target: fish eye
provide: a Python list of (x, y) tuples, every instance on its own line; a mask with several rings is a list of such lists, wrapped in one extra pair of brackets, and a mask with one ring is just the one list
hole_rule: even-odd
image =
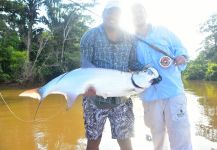
[(152, 70), (151, 69), (147, 69), (146, 71), (148, 75), (153, 75), (154, 74)]

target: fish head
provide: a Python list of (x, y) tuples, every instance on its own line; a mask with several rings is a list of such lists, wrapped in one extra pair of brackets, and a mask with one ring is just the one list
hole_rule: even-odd
[(159, 77), (158, 71), (154, 68), (152, 67), (150, 67), (148, 68), (144, 70), (143, 69), (143, 73), (147, 76), (150, 76), (150, 78), (154, 79)]
[(153, 80), (159, 77), (158, 71), (154, 68), (152, 67), (148, 67), (150, 68), (146, 68), (145, 70), (134, 73), (133, 72), (133, 76), (132, 79), (135, 84), (139, 87), (143, 88), (143, 89), (147, 88), (151, 85)]

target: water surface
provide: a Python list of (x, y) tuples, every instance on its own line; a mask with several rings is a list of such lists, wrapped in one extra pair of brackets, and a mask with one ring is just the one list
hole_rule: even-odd
[[(63, 96), (57, 95), (48, 96), (41, 106), (36, 117), (37, 122), (32, 122), (35, 110), (39, 101), (28, 98), (18, 97), (19, 93), (23, 92), (23, 89), (2, 88), (0, 91), (6, 101), (12, 110), (22, 121), (14, 117), (3, 102), (0, 99), (0, 150), (79, 150), (84, 150), (86, 145), (85, 133), (83, 123), (83, 116), (81, 104), (81, 97), (78, 98), (72, 108), (68, 111), (65, 110), (66, 106), (66, 102)], [(188, 99), (188, 108), (191, 120), (192, 138), (195, 150), (217, 150), (217, 83), (213, 82), (189, 81), (185, 81), (186, 94)], [(141, 103), (138, 99), (134, 99), (134, 111), (136, 119), (135, 126), (135, 136), (132, 140), (133, 145), (135, 150), (152, 150), (152, 142), (146, 140), (150, 134), (149, 129), (146, 128), (143, 122), (143, 110)], [(112, 141), (109, 124), (107, 121), (100, 147), (101, 150), (119, 150), (118, 145), (114, 139)]]

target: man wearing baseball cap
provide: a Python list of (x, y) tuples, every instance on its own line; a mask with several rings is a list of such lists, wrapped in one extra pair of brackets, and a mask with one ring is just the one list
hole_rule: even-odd
[[(120, 30), (119, 25), (121, 10), (118, 1), (109, 1), (105, 7), (103, 13), (103, 23), (97, 27), (91, 29), (85, 33), (81, 39), (80, 47), (81, 51), (81, 67), (84, 61), (88, 61), (97, 67), (101, 68), (114, 69), (122, 71), (139, 70), (141, 66), (137, 64), (134, 45), (132, 38), (130, 35)], [(134, 120), (133, 107), (132, 102), (130, 98), (116, 97), (111, 97), (105, 98), (95, 95), (96, 91), (95, 91), (94, 87), (90, 87), (83, 98), (84, 123), (85, 125), (87, 141), (87, 150), (98, 150), (106, 120), (108, 118), (110, 122), (111, 130), (113, 139), (117, 139), (119, 145), (121, 150), (132, 150), (131, 142), (130, 138), (133, 136)]]

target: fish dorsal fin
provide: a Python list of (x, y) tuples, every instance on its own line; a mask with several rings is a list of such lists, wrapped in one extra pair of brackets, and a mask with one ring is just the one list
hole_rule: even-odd
[(81, 58), (81, 68), (96, 68), (96, 66), (89, 61), (83, 56)]

